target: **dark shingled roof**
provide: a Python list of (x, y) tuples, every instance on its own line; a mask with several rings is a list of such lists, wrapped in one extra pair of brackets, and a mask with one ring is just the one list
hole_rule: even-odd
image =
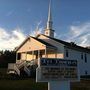
[(70, 42), (70, 43), (62, 40), (50, 37), (43, 34), (41, 34), (47, 37), (60, 43), (65, 45), (65, 47), (72, 49), (74, 49), (80, 51), (84, 51), (90, 53), (90, 49), (88, 48), (82, 47), (75, 44), (74, 42)]
[(56, 47), (46, 42), (41, 39), (39, 39), (35, 37), (32, 37), (31, 35), (31, 37), (44, 44), (47, 46), (54, 47), (52, 48), (58, 49)]

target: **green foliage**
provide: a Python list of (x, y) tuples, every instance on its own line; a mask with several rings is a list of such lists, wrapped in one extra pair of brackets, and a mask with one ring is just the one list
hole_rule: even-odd
[(0, 68), (4, 68), (8, 66), (8, 63), (15, 63), (16, 59), (16, 52), (7, 50), (3, 51), (0, 51)]

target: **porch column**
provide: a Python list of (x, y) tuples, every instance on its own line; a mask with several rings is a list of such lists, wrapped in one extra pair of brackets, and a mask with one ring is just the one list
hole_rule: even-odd
[(16, 53), (16, 62), (18, 58), (18, 53)]
[(40, 50), (38, 50), (38, 60), (40, 57)]
[(26, 56), (25, 58), (27, 61), (27, 52), (25, 52)]
[(56, 49), (55, 54), (55, 58), (57, 58), (57, 54), (58, 54)]
[(34, 59), (34, 51), (32, 51), (32, 59)]
[(47, 58), (47, 49), (45, 47), (45, 58)]

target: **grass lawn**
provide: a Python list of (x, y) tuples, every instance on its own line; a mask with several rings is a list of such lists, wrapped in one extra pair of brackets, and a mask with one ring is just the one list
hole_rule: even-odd
[(88, 80), (82, 80), (79, 82), (77, 82), (71, 83), (71, 90), (90, 90), (90, 79)]
[(25, 78), (27, 79), (23, 78), (25, 79), (14, 79), (14, 78), (9, 76), (6, 74), (7, 70), (8, 69), (2, 68), (0, 68), (0, 90), (47, 90), (47, 83), (36, 83), (35, 79), (29, 78)]
[[(28, 78), (30, 79), (16, 80), (0, 80), (0, 90), (48, 90), (47, 88), (47, 86), (48, 88), (47, 83), (37, 83), (36, 84), (35, 79), (32, 79)], [(87, 80), (84, 80), (84, 81), (73, 83), (71, 85), (71, 90), (90, 90), (90, 80), (85, 81)]]
[(35, 79), (26, 79), (22, 80), (0, 80), (0, 90), (47, 90), (47, 83), (37, 83), (36, 84)]
[[(31, 78), (28, 78), (24, 79), (26, 78), (22, 79), (14, 79), (9, 77), (8, 79), (8, 76), (6, 74), (6, 69), (0, 69), (0, 90), (48, 90), (48, 88), (47, 83), (36, 83), (35, 79)], [(90, 80), (82, 80), (79, 82), (71, 83), (71, 90), (90, 90)]]
[[(22, 80), (0, 80), (0, 90), (48, 90), (47, 88), (47, 86), (48, 88), (47, 83), (37, 83), (36, 84), (35, 79), (24, 79)], [(71, 85), (71, 90), (90, 90), (90, 81), (83, 81), (79, 82), (73, 83)]]

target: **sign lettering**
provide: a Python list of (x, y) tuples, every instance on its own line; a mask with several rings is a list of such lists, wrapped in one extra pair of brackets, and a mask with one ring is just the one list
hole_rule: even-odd
[(39, 74), (40, 79), (39, 77), (39, 79), (42, 81), (60, 81), (64, 80), (69, 81), (67, 80), (71, 81), (78, 80), (78, 75), (79, 77), (78, 72), (78, 65), (77, 60), (68, 60), (62, 59), (48, 58), (41, 58), (39, 61), (39, 67), (37, 69), (37, 78), (38, 76), (38, 72)]

